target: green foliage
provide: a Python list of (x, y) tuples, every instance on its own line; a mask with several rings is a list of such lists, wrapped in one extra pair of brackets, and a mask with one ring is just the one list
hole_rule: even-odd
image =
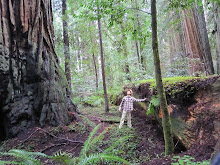
[(67, 164), (71, 165), (71, 162), (72, 164), (74, 160), (75, 162), (75, 159), (71, 159), (71, 155), (68, 153), (60, 151), (57, 152), (53, 154), (54, 155), (49, 157), (53, 160), (53, 161), (58, 162), (61, 164), (67, 165)]
[(11, 156), (15, 158), (15, 161), (6, 161), (0, 160), (0, 164), (16, 164), (31, 165), (29, 164), (41, 165), (41, 163), (39, 159), (38, 160), (39, 155), (41, 157), (48, 157), (48, 156), (42, 153), (38, 152), (30, 152), (22, 150), (12, 149), (13, 150), (9, 150), (9, 151), (4, 153), (0, 153), (2, 155)]
[[(124, 159), (121, 158), (117, 156), (111, 155), (108, 154), (104, 152), (102, 153), (92, 153), (91, 155), (91, 150), (94, 150), (94, 147), (100, 151), (98, 152), (103, 151), (98, 148), (97, 148), (95, 144), (100, 141), (100, 140), (104, 138), (104, 134), (110, 129), (108, 128), (106, 129), (101, 133), (97, 136), (95, 136), (95, 135), (101, 124), (99, 124), (94, 128), (88, 137), (80, 153), (79, 164), (95, 163), (100, 162), (118, 162), (122, 162), (126, 164), (130, 164), (129, 162)], [(106, 150), (108, 150), (107, 148)]]
[(158, 96), (152, 96), (149, 106), (149, 107), (146, 114), (149, 115), (150, 114), (154, 114), (155, 112), (155, 107), (159, 106), (160, 104), (160, 102)]
[(132, 164), (139, 162), (140, 160), (137, 159), (138, 155), (137, 157), (138, 152), (136, 151), (137, 145), (138, 144), (140, 140), (136, 133), (134, 129), (131, 129), (127, 127), (123, 127), (122, 129), (118, 129), (118, 126), (116, 126), (109, 130), (108, 134), (106, 135), (110, 138), (104, 141), (100, 142), (99, 141), (99, 146), (107, 146), (107, 149), (104, 150), (105, 153), (116, 155), (132, 162)]
[(187, 155), (182, 156), (184, 157), (174, 156), (172, 160), (176, 161), (176, 163), (170, 163), (173, 165), (187, 165), (185, 164), (190, 165), (209, 165), (210, 163), (210, 161), (209, 160), (205, 160), (201, 162), (196, 162), (192, 160), (196, 159), (192, 157)]
[(90, 126), (94, 127), (94, 123), (88, 120), (88, 122), (86, 119), (86, 122), (84, 118), (87, 118), (84, 116), (82, 117), (84, 122), (83, 123), (79, 122), (81, 123), (75, 123), (77, 124), (74, 123), (69, 125), (68, 127), (70, 131), (75, 132), (82, 134), (85, 134), (88, 130), (88, 126)]
[[(71, 154), (60, 151), (56, 153), (52, 156), (49, 156), (45, 154), (38, 152), (30, 152), (22, 150), (18, 150), (14, 149), (9, 151), (9, 152), (0, 153), (1, 155), (12, 156), (14, 157), (15, 161), (8, 161), (0, 160), (0, 164), (19, 164), (28, 165), (32, 164), (36, 165), (40, 165), (42, 164), (39, 158), (40, 157), (44, 157), (64, 165), (76, 165), (97, 164), (100, 162), (104, 163), (108, 163), (115, 162), (116, 164), (120, 162), (126, 164), (130, 164), (129, 162), (124, 159), (112, 154), (106, 154), (115, 147), (111, 146), (105, 150), (106, 152), (103, 151), (94, 145), (97, 143), (102, 139), (104, 138), (104, 134), (110, 129), (108, 128), (97, 136), (95, 136), (96, 133), (100, 126), (100, 124), (99, 123), (92, 131), (88, 137), (88, 138), (84, 144), (79, 157), (73, 157), (73, 159)], [(97, 148), (99, 151), (104, 153), (91, 153), (92, 148)], [(120, 138), (119, 139), (120, 142), (123, 142)], [(116, 143), (119, 144), (119, 142)]]

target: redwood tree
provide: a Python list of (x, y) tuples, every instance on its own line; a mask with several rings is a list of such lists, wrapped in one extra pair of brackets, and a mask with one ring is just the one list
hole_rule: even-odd
[(1, 0), (0, 3), (0, 76), (1, 79), (0, 84), (0, 133), (2, 139), (11, 137), (16, 135), (21, 131), (31, 126), (39, 123), (42, 127), (48, 124), (52, 125), (67, 124), (69, 120), (67, 114), (68, 110), (74, 109), (72, 102), (68, 97), (66, 92), (68, 87), (67, 81), (64, 73), (58, 64), (58, 59), (55, 52), (54, 45), (54, 34), (51, 0), (21, 0)]
[(165, 154), (168, 155), (173, 153), (174, 149), (174, 145), (172, 137), (171, 127), (170, 116), (169, 116), (167, 103), (164, 89), (162, 81), (161, 69), (160, 64), (160, 60), (158, 48), (157, 26), (157, 15), (156, 4), (156, 0), (151, 0), (151, 10), (152, 24), (151, 22), (152, 30), (152, 45), (154, 60), (155, 74), (157, 87), (157, 91), (159, 96), (160, 103), (160, 107), (162, 112), (163, 117), (162, 118), (162, 123), (164, 136), (165, 144)]

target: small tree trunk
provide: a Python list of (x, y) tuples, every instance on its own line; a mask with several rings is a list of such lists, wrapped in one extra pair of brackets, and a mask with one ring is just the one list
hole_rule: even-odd
[(105, 76), (105, 70), (104, 55), (103, 51), (102, 38), (101, 26), (100, 17), (100, 12), (98, 7), (98, 27), (99, 35), (100, 47), (101, 63), (102, 72), (103, 86), (105, 101), (105, 112), (109, 112), (108, 98), (107, 93), (106, 85)]
[(62, 13), (63, 17), (62, 22), (63, 20), (63, 36), (64, 46), (65, 62), (65, 72), (69, 86), (69, 94), (71, 95), (72, 91), (71, 93), (71, 72), (70, 61), (69, 44), (68, 26), (68, 22), (67, 24), (68, 18), (66, 14), (66, 0), (62, 0)]
[(97, 69), (96, 60), (94, 53), (93, 53), (92, 57), (93, 57), (94, 68), (95, 72), (95, 77), (96, 87), (96, 91), (98, 91), (98, 73)]
[(151, 0), (151, 5), (152, 27), (152, 44), (154, 59), (155, 73), (157, 88), (158, 93), (160, 101), (160, 106), (162, 113), (163, 116), (162, 121), (163, 130), (165, 143), (165, 154), (167, 155), (172, 154), (174, 150), (174, 146), (172, 136), (170, 119), (168, 111), (168, 108), (166, 98), (162, 81), (161, 70), (160, 65), (160, 61), (158, 47), (157, 28), (157, 17), (156, 4), (156, 0)]

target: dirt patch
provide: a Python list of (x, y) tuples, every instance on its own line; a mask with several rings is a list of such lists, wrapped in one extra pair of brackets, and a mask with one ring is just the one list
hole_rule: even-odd
[[(132, 122), (136, 135), (140, 140), (135, 149), (136, 154), (136, 159), (138, 159), (144, 164), (156, 165), (161, 164), (169, 165), (173, 162), (172, 157), (175, 155), (181, 157), (185, 155), (189, 155), (195, 157), (195, 161), (198, 161), (210, 159), (213, 149), (215, 142), (211, 138), (207, 140), (205, 144), (194, 143), (186, 152), (184, 147), (182, 147), (179, 141), (175, 139), (175, 154), (169, 157), (165, 157), (164, 154), (165, 148), (162, 129), (160, 125), (157, 120), (150, 116), (146, 116), (146, 111), (140, 109), (132, 112)], [(69, 126), (51, 127), (46, 127), (42, 129), (37, 127), (27, 129), (26, 131), (20, 134), (15, 138), (8, 140), (5, 146), (5, 149), (8, 150), (12, 148), (23, 149), (30, 151), (42, 152), (48, 155), (51, 155), (59, 151), (70, 153), (74, 155), (74, 156), (78, 156), (83, 144), (86, 140), (90, 132), (94, 127), (89, 126), (81, 128), (79, 124), (75, 122), (70, 124)], [(99, 117), (91, 116), (86, 116), (96, 125), (101, 123), (100, 127), (96, 134), (98, 134), (105, 130), (106, 128), (111, 126), (117, 129), (118, 123), (111, 124), (108, 122), (102, 122)], [(109, 140), (110, 136), (108, 133), (104, 140)], [(109, 115), (115, 117), (111, 112)], [(115, 113), (116, 116), (120, 114)]]
[(216, 143), (213, 139), (214, 138), (206, 138), (206, 143), (203, 144), (195, 143), (187, 150), (186, 149), (177, 139), (174, 139), (175, 147), (175, 153), (171, 156), (166, 157), (164, 156), (165, 146), (164, 142), (162, 129), (159, 124), (158, 121), (151, 117), (145, 115), (145, 111), (141, 110), (143, 111), (136, 111), (133, 113), (134, 117), (135, 124), (135, 128), (142, 138), (141, 142), (138, 145), (137, 150), (142, 152), (139, 152), (149, 157), (149, 160), (142, 164), (146, 164), (156, 165), (161, 164), (166, 165), (170, 165), (173, 160), (172, 161), (173, 155), (183, 157), (184, 155), (188, 155), (194, 157), (194, 161), (198, 161), (207, 160), (211, 158), (212, 154), (214, 151), (214, 147)]

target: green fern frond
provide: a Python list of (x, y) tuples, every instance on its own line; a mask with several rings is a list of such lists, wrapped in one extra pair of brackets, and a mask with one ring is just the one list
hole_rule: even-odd
[(20, 163), (21, 165), (21, 163), (25, 165), (28, 164), (26, 165), (32, 164), (39, 165), (41, 164), (40, 159), (39, 161), (36, 157), (40, 156), (43, 157), (48, 157), (47, 155), (39, 152), (30, 152), (22, 150), (14, 149), (10, 150), (8, 150), (10, 151), (6, 153), (2, 153), (2, 155), (6, 155), (15, 157)]
[(70, 163), (72, 160), (71, 155), (65, 152), (59, 151), (57, 152), (52, 156), (50, 156), (50, 160), (51, 159), (62, 164), (70, 164)]
[(130, 165), (130, 163), (124, 159), (121, 158), (117, 156), (104, 154), (102, 153), (98, 154), (93, 154), (88, 157), (84, 158), (83, 160), (78, 163), (78, 164), (82, 165), (91, 164), (97, 163), (101, 161), (110, 162), (122, 162), (128, 165)]
[(6, 161), (0, 160), (0, 165), (6, 165), (11, 164), (16, 165), (17, 164), (21, 164), (21, 163), (13, 161)]
[(85, 141), (82, 149), (80, 153), (80, 158), (84, 156), (86, 156), (88, 151), (91, 146), (90, 144), (92, 140), (92, 138), (95, 134), (99, 128), (101, 124), (100, 124), (96, 126), (89, 135), (87, 140)]
[(113, 143), (111, 146), (104, 150), (105, 153), (111, 152), (117, 145), (122, 144), (127, 140), (134, 137), (135, 136), (126, 136), (122, 137)]

